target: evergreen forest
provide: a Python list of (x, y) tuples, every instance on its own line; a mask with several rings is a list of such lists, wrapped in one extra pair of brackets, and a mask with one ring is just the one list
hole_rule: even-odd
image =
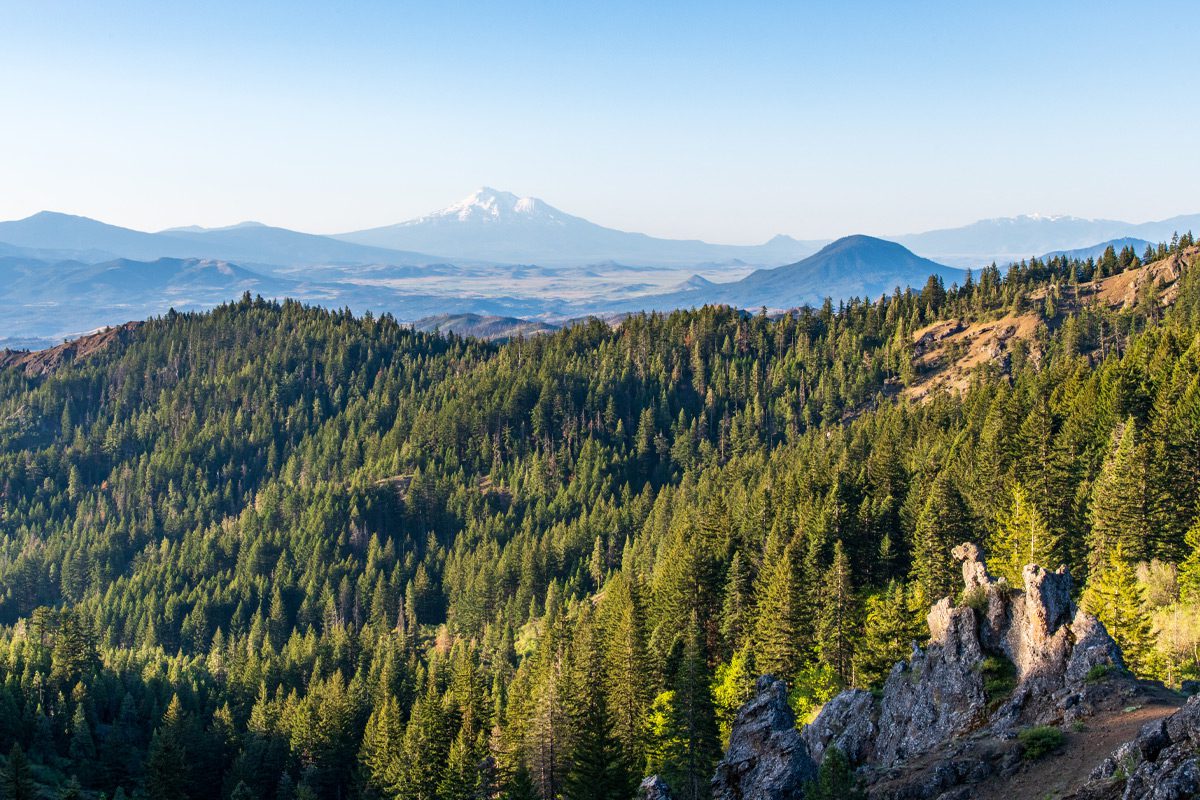
[[(985, 269), (964, 280), (773, 316), (718, 307), (577, 323), (558, 332), (499, 344), (413, 330), (393, 319), (246, 297), (205, 313), (166, 313), (42, 365), (0, 355), (0, 543), (0, 796), (159, 800), (619, 800), (633, 797), (643, 775), (663, 775), (679, 800), (704, 800), (734, 716), (764, 672), (786, 679), (801, 722), (843, 687), (874, 688), (923, 635), (928, 605), (962, 586), (950, 549), (968, 539), (985, 546), (993, 570), (1019, 589), (1023, 564), (1068, 565), (1082, 605), (1106, 623), (1135, 674), (1175, 684), (1200, 677), (1200, 253), (1190, 233), (1139, 254), (1130, 249), (1083, 261), (1062, 256)], [(963, 362), (924, 334), (946, 321), (965, 326), (1020, 318), (1029, 330), (960, 374), (961, 389), (914, 393), (933, 374)], [(1137, 287), (1126, 303), (1106, 302), (1096, 286), (1121, 279)]]

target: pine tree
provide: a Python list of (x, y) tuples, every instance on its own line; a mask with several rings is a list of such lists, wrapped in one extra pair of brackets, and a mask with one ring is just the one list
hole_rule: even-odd
[(1098, 618), (1121, 648), (1127, 667), (1137, 675), (1147, 675), (1153, 656), (1153, 649), (1150, 620), (1146, 608), (1145, 591), (1138, 581), (1134, 563), (1127, 558), (1123, 541), (1117, 540), (1100, 570), (1090, 576), (1083, 600), (1084, 609)]
[(1038, 509), (1030, 501), (1024, 487), (1017, 483), (1011, 489), (1011, 502), (1008, 509), (999, 516), (997, 531), (993, 534), (989, 555), (989, 567), (1007, 579), (1012, 586), (1021, 586), (1023, 582), (1023, 569), (1026, 564), (1035, 563), (1049, 569), (1055, 569), (1060, 560), (1059, 536), (1052, 533)]
[(798, 575), (799, 569), (793, 543), (789, 543), (784, 549), (779, 559), (766, 570), (766, 581), (759, 594), (754, 637), (754, 649), (757, 666), (763, 673), (789, 680), (797, 674), (802, 662), (804, 636), (801, 627), (802, 601)]
[(569, 731), (564, 688), (565, 652), (565, 623), (553, 583), (547, 593), (546, 604), (547, 612), (542, 620), (543, 630), (534, 659), (532, 704), (526, 740), (528, 748), (527, 759), (535, 785), (543, 798), (559, 796), (562, 789)]
[(451, 742), (444, 708), (436, 687), (436, 679), (431, 673), (427, 679), (425, 691), (414, 703), (405, 731), (401, 748), (399, 779), (392, 788), (400, 800), (438, 800), (437, 792), (446, 764)]
[(665, 778), (679, 800), (703, 800), (709, 796), (709, 783), (720, 752), (712, 693), (712, 680), (708, 668), (703, 633), (697, 616), (693, 615), (681, 662), (672, 687), (673, 695), (667, 740), (673, 744), (673, 750), (665, 760)]
[(1056, 434), (1056, 424), (1047, 399), (1042, 395), (1037, 398), (1021, 426), (1017, 443), (1021, 455), (1017, 464), (1017, 476), (1023, 495), (1023, 502), (1031, 507), (1043, 521), (1048, 529), (1056, 533), (1056, 541), (1048, 542), (1034, 562), (1049, 568), (1063, 562), (1065, 553), (1060, 552), (1058, 537), (1070, 527), (1070, 500), (1074, 494), (1068, 462), (1070, 458)]
[(8, 754), (8, 761), (4, 769), (0, 774), (0, 789), (5, 800), (35, 800), (38, 796), (29, 762), (23, 751), (15, 741)]
[(913, 643), (920, 637), (921, 617), (910, 610), (910, 598), (903, 584), (893, 580), (885, 591), (868, 597), (862, 645), (857, 651), (856, 680), (860, 686), (874, 687), (882, 684), (896, 663), (909, 657)]
[(481, 775), (479, 755), (475, 752), (473, 740), (469, 737), (465, 728), (460, 728), (449, 749), (445, 769), (438, 784), (437, 793), (438, 800), (473, 800), (476, 796), (479, 779)]
[(748, 643), (734, 653), (728, 663), (719, 665), (716, 671), (713, 689), (713, 696), (717, 717), (719, 734), (723, 744), (727, 744), (734, 719), (741, 707), (753, 697), (757, 672), (752, 648)]
[(973, 538), (969, 511), (963, 498), (948, 470), (943, 470), (934, 480), (918, 517), (914, 536), (913, 577), (922, 594), (923, 601), (931, 603), (950, 592), (958, 581), (951, 550), (960, 543)]
[(151, 743), (145, 771), (145, 787), (150, 800), (186, 800), (189, 781), (189, 763), (184, 730), (185, 716), (178, 695), (174, 695), (159, 728), (155, 733)]
[(71, 728), (71, 738), (69, 746), (69, 755), (79, 768), (89, 765), (96, 755), (96, 751), (83, 703), (77, 703), (72, 719)]
[(570, 765), (564, 784), (564, 797), (568, 800), (606, 800), (632, 797), (634, 790), (632, 774), (627, 770), (620, 749), (620, 742), (614, 737), (604, 689), (604, 657), (598, 628), (589, 609), (584, 607), (577, 622), (571, 655), (571, 682), (573, 690), (567, 704), (573, 730), (568, 761)]
[(860, 787), (857, 777), (847, 758), (838, 747), (832, 746), (826, 750), (815, 781), (810, 784), (805, 794), (806, 800), (863, 800), (866, 796)]
[(363, 778), (368, 787), (383, 796), (394, 794), (401, 778), (398, 771), (403, 745), (404, 731), (396, 698), (389, 693), (376, 704), (367, 722), (359, 752), (359, 760), (363, 768)]
[(528, 769), (523, 762), (519, 762), (512, 775), (505, 784), (501, 796), (505, 800), (538, 800), (538, 796)]
[(597, 613), (597, 621), (603, 630), (605, 639), (603, 681), (614, 734), (619, 742), (628, 767), (635, 771), (641, 768), (645, 755), (644, 715), (653, 697), (652, 672), (646, 649), (643, 614), (637, 594), (628, 577), (623, 572), (614, 574), (605, 584), (604, 594)]
[(1090, 504), (1091, 527), (1088, 562), (1089, 571), (1102, 570), (1119, 543), (1126, 557), (1135, 561), (1147, 559), (1152, 556), (1149, 534), (1151, 522), (1151, 502), (1145, 445), (1137, 441), (1137, 430), (1132, 417), (1114, 431), (1108, 455), (1093, 488)]
[(1179, 564), (1178, 573), (1178, 582), (1181, 600), (1186, 603), (1200, 603), (1200, 517), (1198, 517), (1189, 528), (1185, 536), (1185, 542), (1186, 558)]
[(853, 683), (854, 647), (858, 625), (856, 605), (849, 562), (840, 540), (835, 542), (833, 560), (825, 575), (823, 583), (822, 600), (819, 613), (819, 654), (822, 661), (833, 670), (844, 687)]
[(748, 572), (741, 555), (740, 551), (735, 551), (731, 560), (726, 580), (721, 615), (720, 631), (723, 642), (732, 651), (742, 647), (750, 633), (749, 627), (752, 616), (752, 594)]

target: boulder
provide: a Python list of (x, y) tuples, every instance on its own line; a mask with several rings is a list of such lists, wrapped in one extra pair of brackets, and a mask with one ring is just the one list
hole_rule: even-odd
[(639, 800), (672, 800), (672, 796), (668, 785), (659, 775), (652, 775), (643, 779), (639, 785), (638, 794)]
[(755, 696), (739, 710), (731, 730), (729, 744), (712, 780), (711, 787), (714, 800), (782, 800), (802, 797), (804, 783), (815, 777), (816, 767), (796, 726), (794, 715), (787, 701), (787, 688), (785, 683), (770, 676), (762, 676), (757, 680)]

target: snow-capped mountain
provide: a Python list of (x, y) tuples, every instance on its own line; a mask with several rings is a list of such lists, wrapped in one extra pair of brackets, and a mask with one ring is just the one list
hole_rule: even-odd
[(665, 239), (604, 227), (564, 212), (538, 199), (484, 187), (449, 207), (415, 219), (388, 226), (343, 234), (336, 238), (362, 245), (436, 253), (445, 257), (541, 264), (545, 266), (574, 265), (609, 261), (639, 266), (680, 265), (738, 261), (755, 265), (772, 266), (794, 261), (815, 251), (822, 242), (804, 242), (780, 235), (761, 245), (748, 246), (711, 244), (702, 241)]
[(566, 214), (536, 198), (518, 196), (510, 192), (496, 190), (488, 187), (482, 187), (466, 198), (442, 210), (399, 224), (407, 227), (436, 224), (478, 223), (501, 224), (544, 224), (564, 226), (575, 223), (586, 223), (583, 219)]

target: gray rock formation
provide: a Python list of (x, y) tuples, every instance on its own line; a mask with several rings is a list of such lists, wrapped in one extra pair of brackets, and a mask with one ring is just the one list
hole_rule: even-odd
[(659, 775), (652, 775), (643, 779), (639, 786), (638, 795), (639, 800), (672, 800), (672, 796), (668, 785)]
[(1183, 800), (1200, 796), (1200, 765), (1197, 760), (1200, 749), (1200, 697), (1192, 697), (1186, 705), (1170, 716), (1145, 724), (1135, 739), (1122, 745), (1094, 771), (1082, 797), (1120, 796), (1125, 800)]
[(794, 715), (787, 701), (787, 688), (785, 683), (770, 676), (762, 676), (757, 680), (755, 696), (739, 710), (731, 730), (729, 745), (711, 782), (713, 800), (784, 800), (803, 797), (803, 785), (815, 776), (816, 767), (796, 726)]
[[(868, 764), (885, 768), (933, 750), (958, 737), (985, 728), (1003, 737), (1026, 725), (1062, 723), (1089, 714), (1096, 691), (1109, 695), (1126, 683), (1119, 649), (1096, 618), (1077, 609), (1071, 598), (1072, 579), (1063, 567), (1053, 573), (1031, 564), (1023, 572), (1024, 591), (1015, 591), (989, 574), (977, 545), (964, 543), (952, 551), (962, 562), (965, 604), (956, 606), (948, 596), (934, 605), (927, 618), (931, 638), (926, 648), (915, 648), (911, 659), (895, 665), (879, 697), (860, 691), (846, 692), (829, 702), (802, 736), (810, 753), (819, 762), (826, 748), (835, 744), (856, 765)], [(988, 671), (1012, 663), (1014, 688), (1006, 694), (995, 680), (989, 686)], [(1098, 665), (1109, 669), (1119, 679), (1098, 689), (1089, 684), (1088, 677)]]
[(831, 746), (839, 748), (851, 763), (857, 764), (865, 761), (870, 754), (867, 748), (878, 736), (876, 698), (868, 691), (855, 689), (842, 692), (825, 704), (819, 716), (800, 732), (812, 759), (819, 764), (822, 760), (826, 749)]
[[(740, 710), (732, 730), (729, 747), (712, 782), (714, 800), (779, 800), (802, 797), (803, 786), (831, 747), (839, 748), (871, 786), (870, 795), (876, 798), (970, 797), (968, 786), (996, 773), (1007, 774), (1018, 767), (1021, 752), (1014, 739), (1017, 729), (1033, 724), (1058, 724), (1089, 715), (1103, 699), (1110, 706), (1134, 687), (1133, 679), (1124, 671), (1119, 649), (1097, 619), (1077, 609), (1071, 597), (1072, 581), (1064, 567), (1052, 573), (1033, 564), (1023, 569), (1024, 590), (1015, 590), (989, 574), (978, 546), (966, 542), (952, 551), (962, 563), (964, 592), (961, 606), (946, 596), (928, 612), (929, 644), (894, 666), (879, 694), (858, 690), (845, 691), (829, 701), (803, 733), (796, 733), (784, 683), (768, 677), (759, 678), (755, 697)], [(1180, 751), (1155, 760), (1145, 757), (1138, 763), (1159, 765), (1182, 787), (1196, 768)]]

